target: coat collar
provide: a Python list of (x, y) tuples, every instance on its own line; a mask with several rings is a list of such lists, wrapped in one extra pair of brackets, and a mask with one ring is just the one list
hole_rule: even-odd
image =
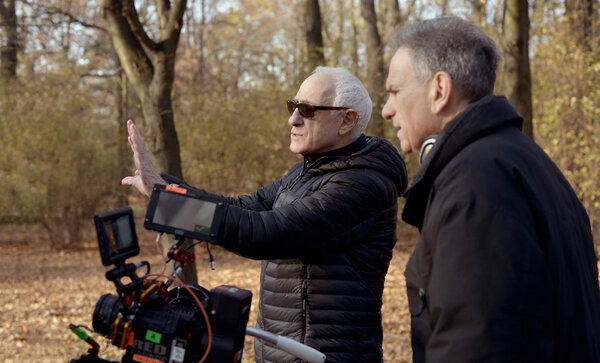
[(430, 189), (434, 181), (445, 166), (464, 148), (476, 140), (502, 127), (509, 126), (517, 127), (521, 131), (523, 121), (505, 97), (489, 95), (469, 105), (443, 128), (426, 159), (414, 176), (411, 185), (404, 194), (406, 201), (402, 217), (404, 221), (421, 229), (423, 221)]
[(342, 148), (321, 154), (305, 155), (302, 168), (301, 175), (306, 173), (317, 174), (323, 174), (342, 170), (355, 169), (375, 170), (388, 176), (395, 184), (399, 195), (403, 193), (407, 185), (408, 179), (405, 164), (397, 149), (387, 140), (370, 136), (361, 135), (356, 141)]
[(318, 159), (325, 157), (332, 157), (345, 156), (350, 155), (357, 152), (365, 147), (367, 143), (366, 135), (361, 134), (356, 140), (349, 144), (340, 148), (326, 152), (318, 154), (310, 154), (304, 155), (305, 164), (309, 164)]

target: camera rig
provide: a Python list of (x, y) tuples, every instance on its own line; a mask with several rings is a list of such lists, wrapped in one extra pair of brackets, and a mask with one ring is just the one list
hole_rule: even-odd
[[(98, 214), (94, 218), (102, 264), (111, 267), (104, 276), (116, 286), (117, 295), (105, 294), (100, 297), (95, 306), (92, 318), (93, 330), (109, 339), (112, 344), (126, 351), (121, 362), (173, 363), (202, 362), (241, 362), (245, 334), (268, 341), (275, 346), (308, 362), (325, 362), (325, 355), (316, 350), (291, 339), (246, 326), (248, 321), (252, 295), (250, 291), (230, 285), (221, 285), (209, 291), (202, 286), (185, 284), (176, 277), (185, 264), (194, 263), (194, 255), (181, 247), (186, 237), (212, 243), (216, 240), (225, 207), (219, 200), (197, 195), (184, 187), (155, 185), (144, 223), (145, 228), (174, 235), (174, 242), (164, 261), (175, 261), (180, 263), (171, 276), (150, 273), (149, 262), (126, 263), (126, 259), (140, 254), (132, 208), (126, 207)], [(68, 327), (91, 346), (87, 353), (70, 362), (110, 362), (99, 357), (99, 344), (80, 327), (72, 324)], [(143, 266), (147, 269), (141, 278), (136, 272)], [(172, 282), (177, 282), (179, 286), (171, 287)]]

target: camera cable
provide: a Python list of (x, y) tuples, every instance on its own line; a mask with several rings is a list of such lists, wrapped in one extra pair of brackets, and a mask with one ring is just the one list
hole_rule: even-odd
[(199, 241), (192, 244), (188, 247), (185, 249), (189, 251), (190, 250), (195, 246), (204, 242), (206, 244), (206, 248), (209, 259), (209, 263), (212, 271), (216, 269), (216, 265), (215, 260), (209, 246), (209, 243), (206, 241)]
[(169, 276), (162, 274), (150, 274), (144, 277), (148, 279), (152, 278), (156, 278), (155, 279), (160, 277), (168, 279), (169, 281), (176, 282), (186, 290), (194, 300), (198, 306), (205, 320), (208, 336), (208, 341), (207, 348), (204, 354), (198, 363), (204, 362), (208, 356), (212, 345), (213, 336), (212, 335), (212, 330), (210, 327), (210, 320), (206, 311), (204, 307), (199, 299), (193, 291), (181, 280), (175, 276)]

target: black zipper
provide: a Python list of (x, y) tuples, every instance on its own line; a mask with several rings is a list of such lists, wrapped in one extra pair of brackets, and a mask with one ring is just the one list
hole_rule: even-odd
[(286, 191), (292, 190), (297, 183), (300, 182), (310, 169), (319, 161), (324, 158), (321, 157), (311, 162), (305, 159), (303, 162), (303, 167), (300, 173), (295, 177), (287, 182), (286, 185), (281, 188), (283, 190), (288, 190)]

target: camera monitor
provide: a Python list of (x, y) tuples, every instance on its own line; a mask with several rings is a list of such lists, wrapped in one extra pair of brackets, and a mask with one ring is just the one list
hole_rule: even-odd
[(139, 247), (135, 227), (133, 213), (131, 207), (124, 207), (115, 210), (101, 213), (94, 216), (95, 223), (102, 262), (104, 266), (108, 266), (112, 264), (121, 264), (128, 258), (139, 254)]
[(221, 204), (220, 200), (206, 196), (201, 197), (186, 189), (168, 186), (156, 185), (153, 190), (145, 219), (144, 227), (149, 229), (203, 241), (215, 242), (225, 207)]

